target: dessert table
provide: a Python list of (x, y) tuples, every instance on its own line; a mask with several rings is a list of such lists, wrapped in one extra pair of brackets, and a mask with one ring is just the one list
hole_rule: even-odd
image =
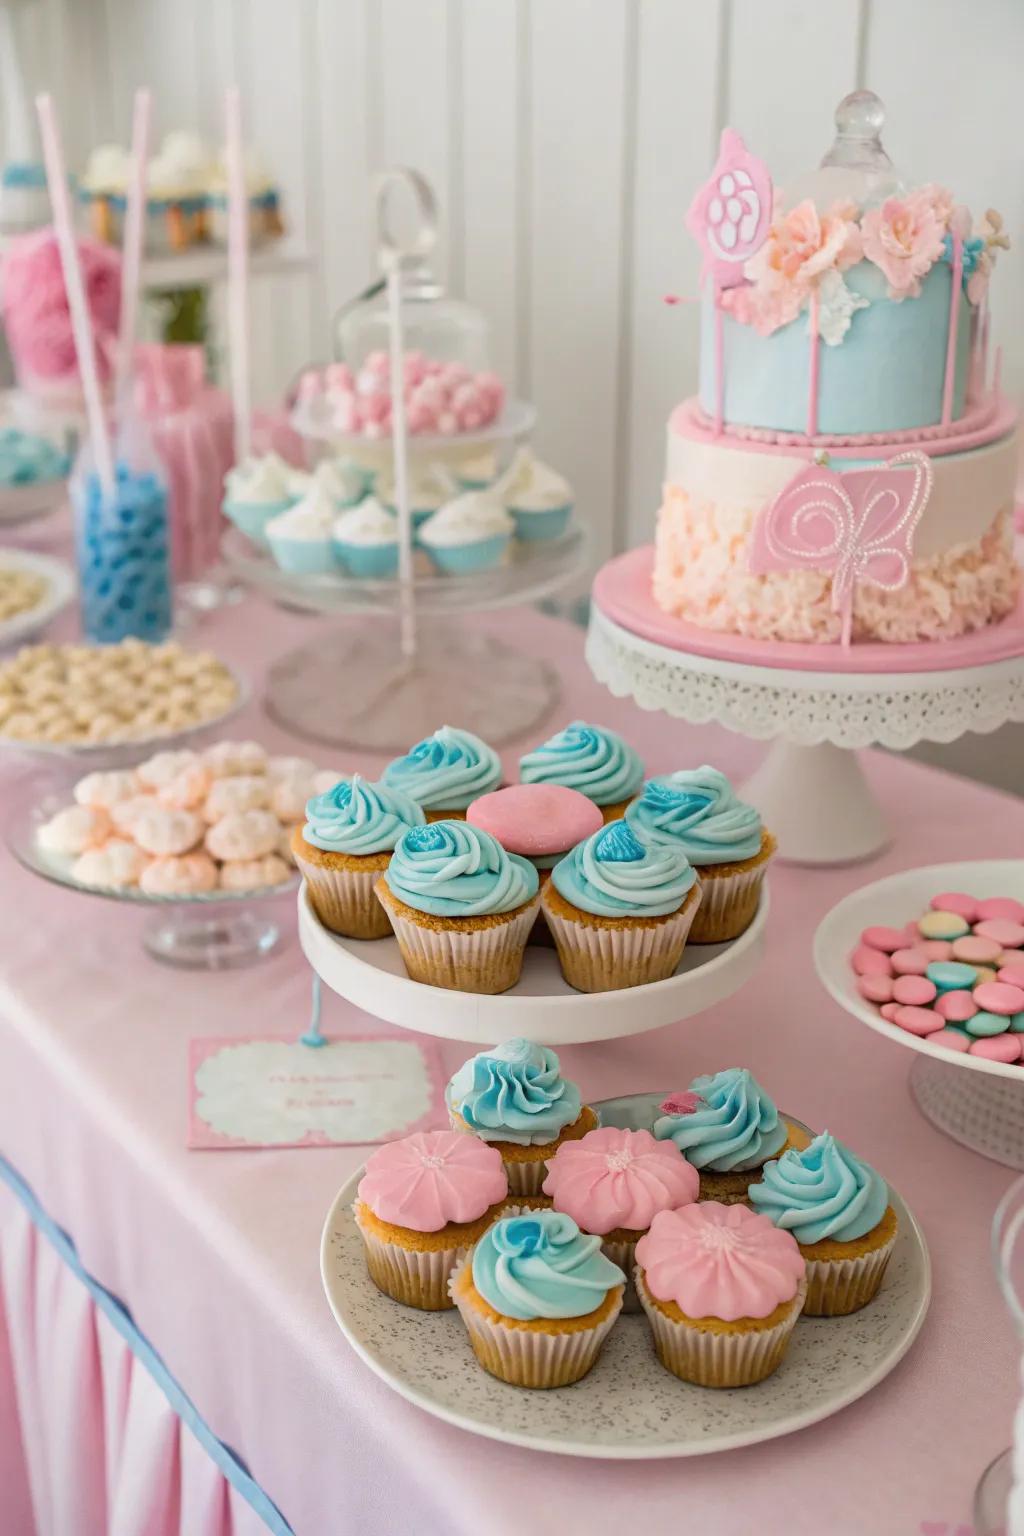
[[(1024, 802), (898, 757), (870, 753), (866, 771), (899, 834), (894, 848), (860, 867), (811, 870), (775, 865), (766, 958), (756, 979), (705, 1015), (640, 1036), (563, 1049), (563, 1067), (589, 1098), (684, 1085), (698, 1072), (747, 1064), (786, 1110), (841, 1137), (890, 1177), (924, 1228), (934, 1263), (934, 1303), (921, 1335), (895, 1373), (860, 1401), (821, 1425), (761, 1446), (688, 1461), (586, 1462), (481, 1440), (433, 1419), (390, 1392), (350, 1350), (331, 1318), (318, 1275), (319, 1230), (336, 1191), (363, 1159), (359, 1148), (196, 1152), (186, 1150), (186, 1048), (192, 1036), (301, 1032), (309, 1008), (309, 976), (286, 910), (287, 945), (260, 966), (219, 974), (170, 974), (144, 955), (137, 938), (141, 914), (46, 885), (0, 854), (0, 899), (6, 925), (0, 995), (0, 1273), (0, 1471), (11, 1536), (29, 1536), (28, 1481), (38, 1478), (48, 1419), (41, 1395), (21, 1436), (2, 1433), (21, 1326), (41, 1360), (61, 1343), (45, 1301), (54, 1252), (38, 1222), (47, 1218), (71, 1238), (81, 1269), (122, 1302), (161, 1363), (162, 1390), (236, 1455), (230, 1483), (198, 1488), (195, 1437), (169, 1440), (156, 1401), (134, 1473), (121, 1471), (120, 1518), (87, 1515), (110, 1499), (110, 1480), (89, 1466), (59, 1398), (109, 1364), (109, 1341), (91, 1334), (49, 1398), (66, 1427), (46, 1449), (51, 1469), (85, 1480), (73, 1520), (50, 1509), (45, 1533), (185, 1531), (190, 1536), (291, 1529), (299, 1536), (399, 1536), (509, 1536), (612, 1529), (634, 1518), (649, 1536), (707, 1531), (719, 1536), (848, 1536), (954, 1532), (967, 1521), (977, 1476), (1009, 1439), (1018, 1378), (1014, 1333), (998, 1294), (988, 1247), (992, 1213), (1013, 1175), (937, 1134), (908, 1098), (903, 1055), (841, 1011), (814, 979), (810, 940), (823, 913), (856, 885), (917, 864), (1024, 851)], [(565, 691), (550, 726), (583, 717), (624, 732), (655, 772), (709, 760), (735, 777), (751, 770), (760, 749), (717, 728), (684, 726), (611, 697), (585, 669), (582, 632), (538, 613), (506, 612), (472, 620), (558, 667)], [(315, 622), (251, 600), (204, 620), (200, 641), (258, 680), (276, 654), (315, 633)], [(324, 1032), (343, 1036), (382, 1026), (333, 995), (324, 999)], [(313, 750), (271, 726), (254, 700), (232, 734), (254, 734), (276, 749)], [(353, 755), (336, 766), (374, 774), (383, 760)], [(453, 1071), (470, 1048), (442, 1041), (444, 1067)], [(0, 779), (7, 804), (24, 769), (10, 763)], [(147, 1453), (159, 1476), (142, 1477)]]

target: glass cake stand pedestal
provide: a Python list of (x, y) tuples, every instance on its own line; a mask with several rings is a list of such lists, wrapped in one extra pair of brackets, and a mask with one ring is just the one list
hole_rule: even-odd
[(583, 531), (573, 527), (560, 539), (515, 543), (507, 562), (489, 571), (463, 576), (417, 574), (413, 585), (418, 628), (414, 653), (404, 656), (400, 642), (402, 594), (398, 581), (361, 579), (344, 575), (296, 576), (281, 571), (267, 553), (233, 529), (224, 538), (224, 556), (234, 577), (294, 610), (345, 619), (334, 627), (318, 626), (313, 638), (279, 658), (268, 671), (265, 703), (269, 715), (285, 728), (326, 744), (384, 753), (401, 751), (449, 718), (497, 745), (528, 732), (556, 703), (560, 689), (554, 667), (464, 623), (467, 614), (538, 602), (577, 579), (584, 569), (586, 548)]
[(743, 787), (744, 796), (757, 806), (779, 840), (782, 859), (798, 864), (835, 865), (870, 858), (891, 840), (886, 819), (864, 775), (856, 750), (875, 744), (903, 751), (920, 741), (950, 742), (969, 731), (988, 733), (1010, 721), (1024, 721), (1024, 603), (1002, 623), (954, 641), (915, 645), (858, 644), (850, 648), (761, 642), (699, 629), (660, 611), (651, 592), (653, 549), (648, 545), (606, 563), (595, 579), (586, 654), (593, 674), (617, 696), (631, 696), (641, 705), (693, 723), (717, 722), (741, 734), (773, 743), (763, 763)]

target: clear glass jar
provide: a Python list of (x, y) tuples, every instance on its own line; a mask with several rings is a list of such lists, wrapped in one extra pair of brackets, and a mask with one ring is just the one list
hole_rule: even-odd
[[(487, 323), (482, 314), (470, 304), (448, 297), (425, 258), (405, 265), (401, 272), (401, 303), (406, 353), (418, 352), (435, 362), (460, 364), (475, 373), (489, 367), (489, 336)], [(334, 323), (334, 357), (357, 373), (368, 355), (389, 350), (387, 294), (382, 283), (339, 311)]]

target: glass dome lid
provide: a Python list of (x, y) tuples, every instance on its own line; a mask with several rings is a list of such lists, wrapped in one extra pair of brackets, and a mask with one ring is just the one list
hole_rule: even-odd
[(785, 189), (780, 201), (785, 209), (809, 198), (821, 209), (839, 200), (849, 200), (861, 207), (874, 205), (904, 190), (904, 185), (881, 141), (881, 132), (885, 118), (885, 108), (879, 97), (869, 90), (858, 90), (842, 98), (835, 111), (836, 138), (817, 169), (798, 178)]

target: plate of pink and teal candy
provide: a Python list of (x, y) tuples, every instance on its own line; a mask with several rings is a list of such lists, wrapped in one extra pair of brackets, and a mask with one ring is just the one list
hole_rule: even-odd
[(842, 1007), (891, 1040), (933, 1058), (973, 1070), (1024, 1080), (1024, 860), (992, 860), (930, 866), (893, 875), (853, 892), (834, 907), (819, 925), (813, 946), (816, 970), (827, 990)]

